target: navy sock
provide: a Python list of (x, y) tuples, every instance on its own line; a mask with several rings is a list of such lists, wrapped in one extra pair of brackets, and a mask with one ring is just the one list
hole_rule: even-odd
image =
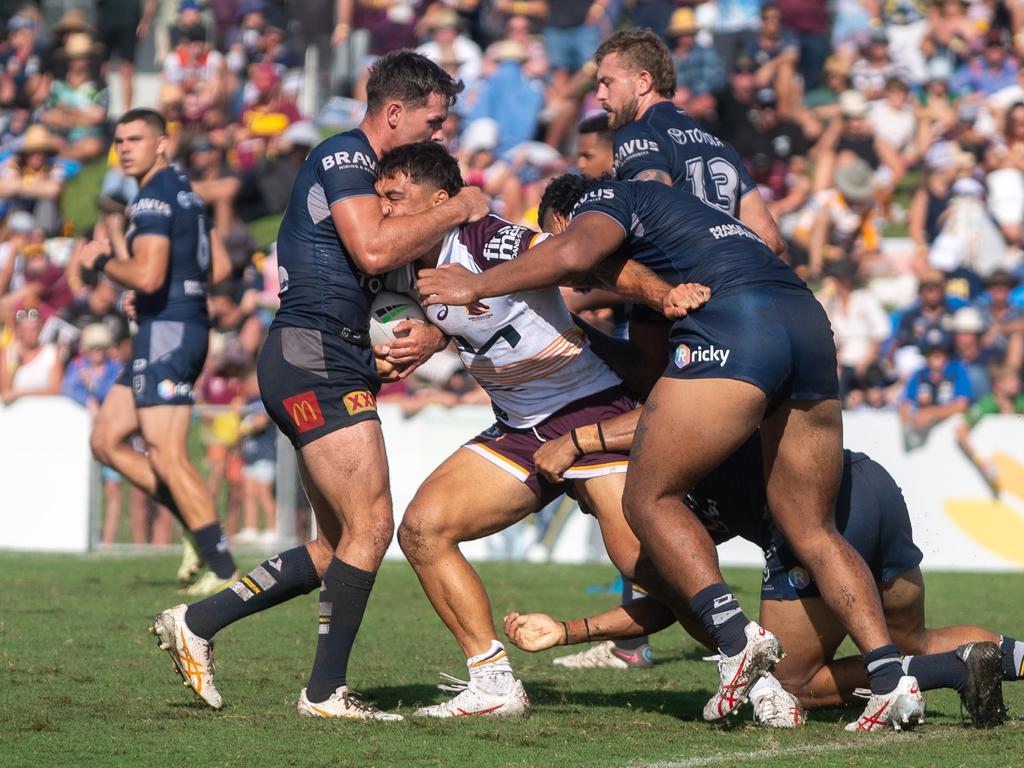
[(152, 498), (167, 508), (187, 531), (188, 527), (168, 486), (162, 480), (157, 479), (156, 489), (152, 495)]
[(1002, 655), (1003, 679), (1007, 681), (1012, 681), (1024, 678), (1024, 642), (1015, 639), (1007, 636), (1001, 636), (999, 645)]
[(314, 703), (324, 701), (332, 695), (338, 687), (345, 685), (348, 660), (357, 633), (362, 620), (376, 574), (356, 568), (334, 557), (325, 574), (320, 594), (320, 611), (318, 643), (313, 667), (307, 686), (307, 698)]
[[(624, 606), (628, 605), (636, 600), (646, 597), (646, 594), (629, 580), (624, 578), (622, 581), (622, 585), (620, 605)], [(622, 650), (631, 651), (638, 649), (649, 643), (649, 637), (645, 635), (641, 637), (617, 640), (614, 645)]]
[(887, 694), (894, 690), (903, 674), (903, 668), (900, 663), (899, 649), (891, 643), (877, 648), (865, 655), (863, 661), (865, 671), (869, 679), (870, 687), (873, 694)]
[(320, 585), (320, 578), (305, 546), (301, 546), (281, 553), (274, 558), (266, 560), (228, 588), (188, 607), (185, 616), (186, 623), (192, 632), (204, 639), (209, 640), (219, 631), (237, 620), (313, 591)]
[(217, 521), (204, 527), (192, 531), (196, 548), (200, 556), (209, 568), (220, 578), (229, 578), (236, 570), (236, 566), (228, 546), (227, 539)]
[(961, 693), (967, 684), (968, 674), (967, 667), (954, 650), (949, 652), (918, 656), (910, 656), (903, 659), (901, 666), (904, 673), (916, 678), (922, 691), (940, 688), (952, 688)]
[(696, 594), (690, 601), (693, 610), (713, 637), (720, 651), (728, 656), (733, 656), (741, 652), (747, 643), (744, 631), (748, 621), (738, 603), (724, 583), (720, 582), (705, 588)]

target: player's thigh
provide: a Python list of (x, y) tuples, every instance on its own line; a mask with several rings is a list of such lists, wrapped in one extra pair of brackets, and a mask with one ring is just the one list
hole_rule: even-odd
[(839, 400), (790, 401), (783, 403), (760, 427), (767, 492), (773, 516), (788, 538), (809, 528), (834, 527), (834, 504), (842, 473), (842, 418)]
[(880, 591), (885, 620), (894, 643), (906, 654), (923, 653), (926, 641), (925, 630), (925, 585), (920, 568), (914, 568), (889, 582), (882, 584)]
[(745, 381), (713, 378), (689, 379), (662, 377), (654, 387), (644, 407), (631, 451), (630, 465), (625, 485), (625, 505), (629, 514), (640, 511), (645, 503), (669, 496), (679, 498), (738, 448), (756, 430), (764, 412), (767, 398), (759, 388)]
[(91, 441), (94, 448), (111, 446), (121, 443), (140, 427), (131, 387), (115, 383), (104, 400), (94, 421)]
[(137, 412), (140, 432), (149, 449), (151, 457), (158, 461), (163, 458), (177, 460), (188, 459), (187, 436), (191, 424), (192, 412), (192, 405), (160, 405), (137, 408)]
[(442, 539), (453, 542), (474, 540), (504, 529), (539, 509), (541, 501), (526, 484), (473, 451), (461, 447), (440, 465), (422, 484), (403, 516), (398, 538), (404, 549), (415, 549), (423, 539)]
[(785, 655), (775, 669), (775, 673), (786, 689), (799, 690), (825, 665), (831, 662), (839, 646), (846, 635), (846, 631), (821, 598), (806, 598), (793, 600), (761, 600), (759, 623), (779, 638)]
[(625, 519), (622, 508), (622, 497), (626, 480), (626, 473), (616, 473), (582, 480), (576, 480), (575, 485), (581, 501), (594, 516), (599, 525), (606, 550), (614, 565), (628, 578), (634, 578), (638, 559), (640, 555), (640, 542)]

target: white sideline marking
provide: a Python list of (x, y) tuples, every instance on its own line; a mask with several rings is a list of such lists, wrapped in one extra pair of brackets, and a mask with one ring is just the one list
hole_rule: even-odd
[(844, 742), (821, 745), (808, 745), (780, 748), (768, 747), (762, 750), (724, 753), (703, 757), (696, 757), (652, 763), (629, 763), (638, 768), (695, 768), (729, 763), (744, 762), (769, 758), (784, 758), (788, 756), (815, 755), (836, 752), (853, 751), (877, 746), (880, 742), (878, 735), (861, 743), (853, 742)]

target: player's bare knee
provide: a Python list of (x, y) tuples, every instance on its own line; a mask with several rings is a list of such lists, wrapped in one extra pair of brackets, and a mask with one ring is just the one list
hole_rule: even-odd
[(110, 432), (98, 423), (93, 430), (90, 436), (90, 449), (96, 460), (106, 465), (110, 465), (112, 452), (114, 447), (110, 438)]
[(397, 533), (399, 546), (410, 563), (415, 566), (431, 561), (431, 552), (436, 550), (431, 544), (436, 540), (436, 536), (432, 535), (432, 529), (421, 516), (415, 514), (413, 508), (409, 508), (399, 527)]

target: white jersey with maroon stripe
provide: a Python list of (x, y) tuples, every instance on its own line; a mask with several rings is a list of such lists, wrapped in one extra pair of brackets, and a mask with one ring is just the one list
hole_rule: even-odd
[[(530, 428), (574, 401), (620, 384), (621, 381), (592, 350), (584, 334), (573, 322), (556, 286), (485, 300), (469, 307), (438, 305), (427, 307), (427, 318), (455, 340), (465, 368), (489, 394), (497, 416), (512, 428)], [(437, 265), (457, 264), (476, 274), (516, 257), (545, 237), (492, 215), (449, 232), (443, 243)]]

